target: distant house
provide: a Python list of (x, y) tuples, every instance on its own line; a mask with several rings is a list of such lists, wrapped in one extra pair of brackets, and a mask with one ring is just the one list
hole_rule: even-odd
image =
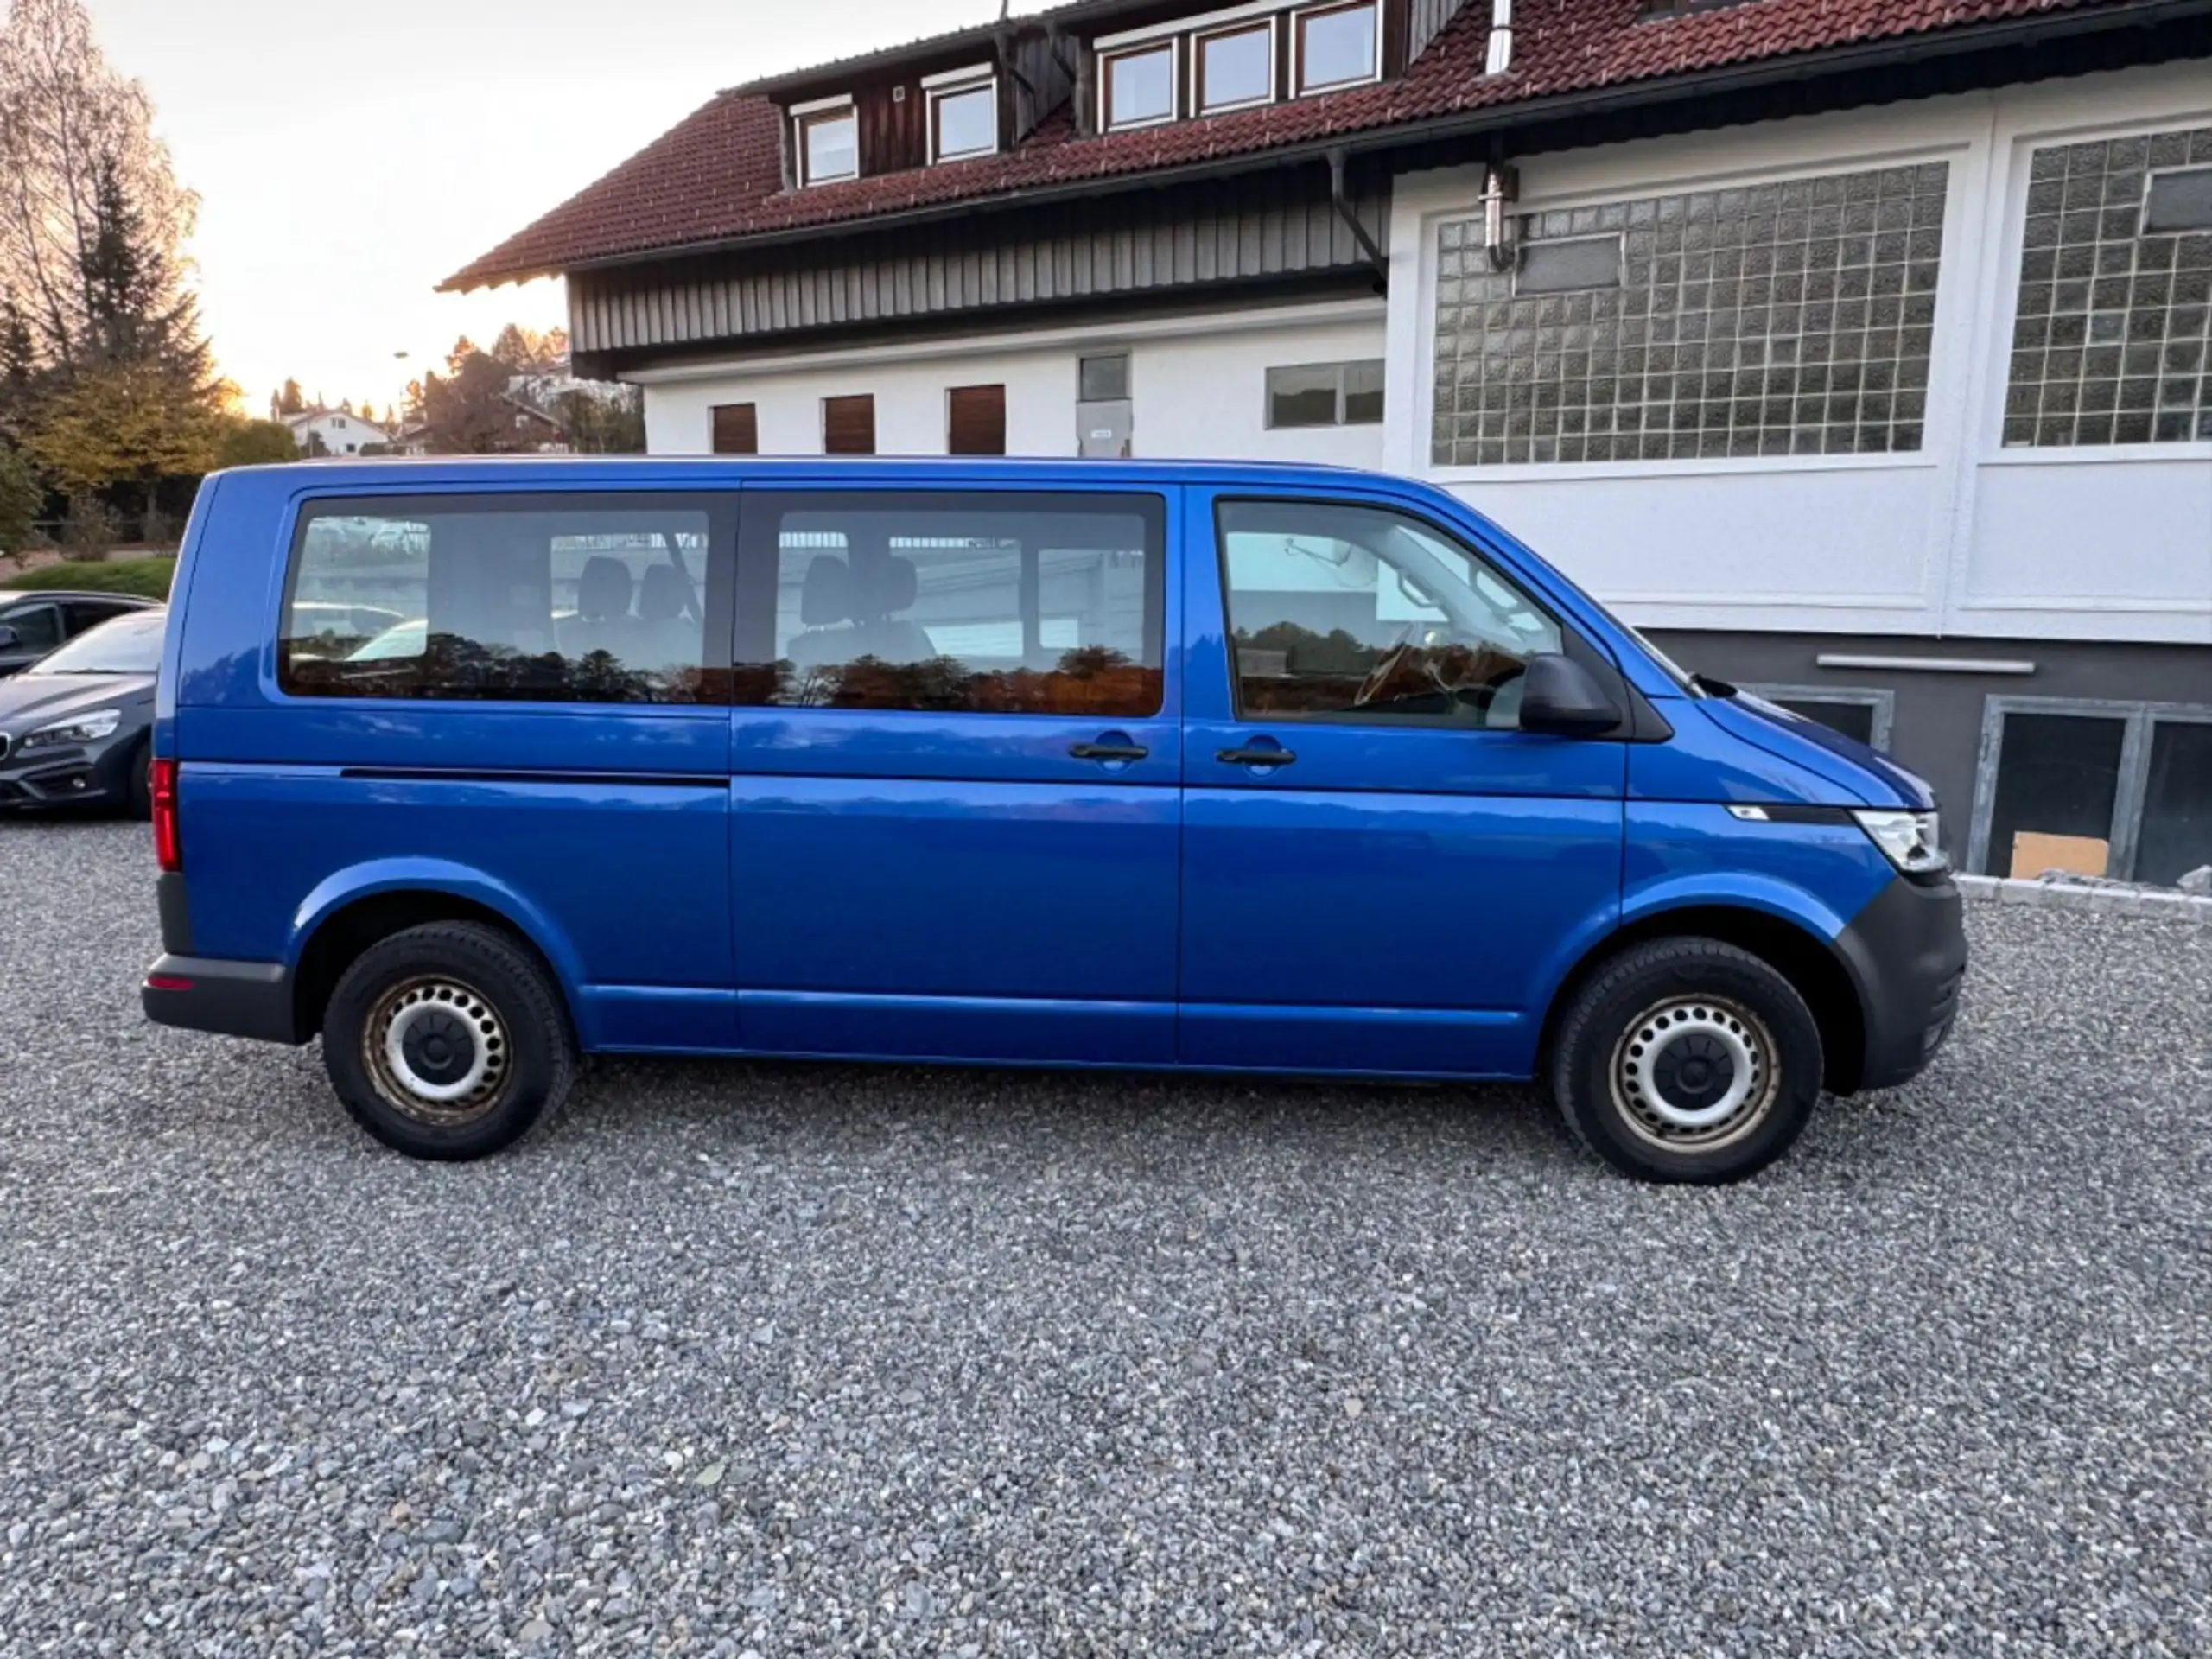
[[(502, 434), (496, 443), (481, 445), (476, 452), (513, 454), (566, 454), (572, 449), (568, 425), (557, 416), (539, 406), (518, 391), (526, 382), (518, 378), (513, 389), (500, 396), (501, 414), (497, 417)], [(425, 418), (408, 420), (389, 440), (392, 454), (417, 457), (440, 453), (435, 425)]]
[(373, 446), (380, 450), (391, 442), (391, 435), (383, 426), (346, 411), (317, 408), (293, 415), (279, 415), (276, 417), (290, 429), (295, 442), (303, 454), (357, 455)]
[(514, 452), (561, 454), (570, 453), (569, 428), (562, 419), (512, 389), (503, 400), (510, 410), (515, 437)]

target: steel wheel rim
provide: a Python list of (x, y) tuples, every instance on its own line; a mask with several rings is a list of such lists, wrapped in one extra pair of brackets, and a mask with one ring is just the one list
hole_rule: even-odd
[(1782, 1084), (1773, 1036), (1763, 1020), (1744, 1005), (1723, 997), (1674, 997), (1654, 1006), (1630, 1022), (1614, 1052), (1610, 1074), (1613, 1103), (1621, 1117), (1643, 1140), (1671, 1151), (1708, 1151), (1734, 1144), (1753, 1133), (1770, 1114)]
[(499, 1013), (479, 991), (456, 980), (432, 976), (410, 980), (390, 988), (378, 998), (364, 1028), (362, 1059), (379, 1093), (394, 1109), (419, 1122), (439, 1128), (461, 1127), (479, 1120), (499, 1104), (512, 1076), (511, 1040)]

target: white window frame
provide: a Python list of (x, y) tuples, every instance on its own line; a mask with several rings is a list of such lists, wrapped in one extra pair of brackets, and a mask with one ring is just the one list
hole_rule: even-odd
[[(1323, 3), (1303, 6), (1292, 15), (1292, 54), (1290, 97), (1294, 99), (1330, 94), (1377, 82), (1382, 78), (1385, 22), (1383, 0), (1327, 0)], [(1352, 9), (1363, 4), (1373, 16), (1374, 56), (1366, 75), (1312, 87), (1306, 86), (1305, 45), (1305, 24), (1317, 14)]]
[[(1269, 431), (1333, 431), (1382, 426), (1388, 420), (1388, 360), (1370, 358), (1306, 363), (1270, 364), (1262, 375), (1263, 429)], [(1332, 372), (1336, 379), (1336, 414), (1332, 423), (1277, 423), (1272, 380), (1278, 372)], [(1351, 370), (1373, 366), (1384, 369), (1384, 414), (1376, 421), (1353, 421), (1347, 419), (1350, 376)]]
[[(2050, 113), (2024, 114), (2009, 123), (1991, 158), (1999, 245), (1986, 252), (1993, 265), (1984, 296), (1992, 341), (1975, 365), (1975, 404), (1967, 429), (1980, 466), (2084, 466), (2152, 462), (2200, 462), (2212, 456), (2212, 437), (2109, 444), (2007, 447), (2005, 442), (2005, 404), (2011, 385), (2009, 343), (2015, 334), (2026, 252), (2025, 235), (2033, 160), (2040, 149), (2143, 137), (2212, 124), (2212, 107), (2193, 100), (2186, 103), (2160, 101), (2162, 112), (2069, 123)], [(2156, 174), (2146, 171), (2144, 203), (2147, 207), (2149, 179)]]
[[(999, 101), (999, 78), (995, 68), (988, 64), (926, 77), (922, 83), (925, 93), (929, 164), (935, 165), (973, 160), (1004, 152), (1003, 120)], [(989, 147), (947, 156), (939, 152), (938, 106), (947, 99), (971, 94), (979, 92), (988, 92), (992, 106), (992, 141)]]
[[(1184, 105), (1184, 41), (1179, 36), (1167, 35), (1142, 41), (1112, 51), (1101, 51), (1097, 57), (1098, 130), (1103, 133), (1138, 130), (1173, 123), (1182, 118)], [(1111, 101), (1112, 82), (1111, 66), (1118, 61), (1165, 51), (1170, 64), (1170, 99), (1168, 111), (1164, 115), (1116, 124), (1112, 119)]]
[(2006, 715), (2017, 714), (2103, 718), (2121, 722), (2125, 728), (2109, 835), (2108, 874), (2116, 880), (2133, 880), (2146, 802), (2156, 727), (2161, 724), (2212, 724), (2212, 705), (2024, 696), (1990, 696), (1986, 700), (1968, 844), (1967, 871), (1981, 874), (1987, 868)]
[[(1257, 17), (1247, 18), (1192, 33), (1189, 45), (1192, 86), (1192, 114), (1202, 118), (1273, 105), (1281, 100), (1281, 13), (1272, 13)], [(1263, 96), (1213, 104), (1205, 102), (1205, 49), (1210, 41), (1259, 31), (1263, 27), (1267, 32), (1268, 54), (1268, 88)]]
[[(793, 176), (801, 188), (849, 181), (861, 176), (860, 138), (855, 101), (849, 93), (792, 106), (789, 112), (793, 145)], [(811, 126), (839, 116), (852, 122), (854, 132), (854, 163), (851, 172), (818, 178), (812, 175), (808, 162), (807, 133)]]

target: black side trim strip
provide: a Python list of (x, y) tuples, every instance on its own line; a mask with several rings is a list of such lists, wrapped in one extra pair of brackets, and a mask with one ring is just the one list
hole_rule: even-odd
[(494, 770), (372, 768), (342, 768), (340, 776), (347, 780), (371, 781), (475, 783), (563, 785), (608, 785), (632, 787), (725, 791), (730, 783), (728, 776), (697, 776), (614, 772), (499, 771)]
[(1847, 826), (1855, 823), (1851, 810), (1840, 807), (1798, 804), (1776, 804), (1759, 803), (1755, 804), (1766, 821), (1777, 823)]

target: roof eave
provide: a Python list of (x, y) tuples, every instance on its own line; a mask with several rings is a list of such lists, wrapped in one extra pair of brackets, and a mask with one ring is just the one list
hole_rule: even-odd
[(2212, 16), (2212, 0), (2145, 0), (2126, 8), (2070, 10), (1853, 43), (1675, 75), (1633, 80), (1525, 100), (1509, 100), (1446, 115), (1320, 137), (1166, 168), (1084, 177), (975, 197), (955, 198), (900, 210), (697, 242), (675, 243), (595, 258), (449, 278), (436, 291), (466, 292), (552, 276), (593, 272), (899, 228), (986, 212), (1001, 212), (1085, 197), (1122, 188), (1147, 189), (1262, 170), (1289, 162), (1325, 160), (1332, 149), (1370, 155), (1412, 144), (1486, 135), (1513, 127), (1608, 113), (1947, 57)]

